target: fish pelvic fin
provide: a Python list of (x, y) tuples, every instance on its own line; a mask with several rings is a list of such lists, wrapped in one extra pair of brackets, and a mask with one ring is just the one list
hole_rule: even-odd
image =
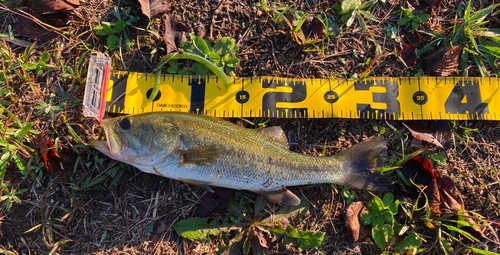
[(393, 190), (392, 181), (389, 177), (375, 170), (382, 168), (387, 148), (385, 139), (379, 136), (374, 136), (347, 149), (333, 156), (337, 160), (341, 161), (344, 172), (340, 180), (335, 181), (335, 183), (346, 187), (374, 191), (388, 192)]
[(280, 188), (266, 191), (256, 192), (261, 195), (267, 197), (272, 201), (286, 205), (296, 206), (300, 204), (300, 198), (299, 198), (293, 193), (284, 187)]

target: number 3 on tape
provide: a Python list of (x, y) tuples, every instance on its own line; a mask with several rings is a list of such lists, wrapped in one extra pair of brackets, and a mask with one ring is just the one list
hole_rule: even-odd
[(101, 113), (105, 111), (110, 112), (128, 114), (156, 111), (177, 111), (190, 112), (218, 117), (270, 117), (293, 118), (355, 118), (404, 120), (441, 119), (460, 120), (473, 119), (496, 120), (500, 119), (500, 78), (473, 78), (415, 77), (397, 78), (377, 77), (360, 80), (340, 79), (301, 79), (270, 77), (256, 77), (240, 78), (232, 77), (232, 88), (221, 92), (221, 81), (215, 76), (194, 76), (162, 75), (160, 83), (160, 91), (152, 103), (148, 104), (148, 99), (156, 82), (153, 75), (148, 74), (121, 72), (110, 72), (109, 77), (97, 77), (102, 80), (110, 79), (106, 87), (100, 88), (98, 82), (93, 83), (93, 96), (102, 95), (102, 104), (95, 106), (91, 102), (101, 102), (98, 98), (85, 101), (84, 108), (99, 108)]

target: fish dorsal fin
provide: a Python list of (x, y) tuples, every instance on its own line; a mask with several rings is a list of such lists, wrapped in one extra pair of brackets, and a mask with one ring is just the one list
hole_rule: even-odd
[(300, 199), (293, 193), (284, 187), (281, 188), (267, 191), (257, 192), (260, 194), (267, 197), (272, 201), (286, 205), (290, 205), (295, 206), (300, 204)]
[(183, 160), (182, 164), (191, 165), (204, 166), (208, 166), (213, 164), (217, 159), (219, 155), (219, 149), (215, 146), (201, 146), (179, 151), (179, 154)]
[(284, 148), (289, 149), (289, 144), (286, 136), (284, 132), (280, 126), (272, 126), (274, 127), (269, 127), (258, 129), (259, 132), (270, 137), (284, 147)]
[(181, 181), (182, 181), (200, 188), (208, 192), (214, 193), (214, 192), (210, 186), (209, 187), (210, 183), (197, 181), (193, 180), (186, 179), (180, 178), (177, 179)]

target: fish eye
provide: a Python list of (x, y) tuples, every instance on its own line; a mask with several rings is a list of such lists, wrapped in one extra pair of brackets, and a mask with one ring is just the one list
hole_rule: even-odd
[(128, 118), (123, 118), (120, 123), (121, 128), (125, 130), (128, 130), (130, 128), (131, 122)]

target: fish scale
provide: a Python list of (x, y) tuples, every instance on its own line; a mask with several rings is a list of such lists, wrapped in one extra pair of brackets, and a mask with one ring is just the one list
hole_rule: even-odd
[(301, 201), (285, 187), (319, 183), (334, 183), (350, 187), (372, 190), (387, 191), (392, 189), (390, 179), (374, 170), (382, 163), (381, 156), (385, 150), (385, 141), (381, 138), (374, 137), (331, 157), (315, 157), (289, 151), (283, 140), (275, 139), (283, 134), (281, 129), (247, 129), (229, 122), (208, 116), (176, 112), (161, 112), (134, 115), (104, 120), (102, 124), (108, 141), (90, 141), (91, 145), (110, 157), (130, 164), (145, 172), (184, 181), (210, 190), (209, 186), (220, 186), (235, 189), (252, 191), (267, 196), (275, 201), (287, 204), (297, 204)]

